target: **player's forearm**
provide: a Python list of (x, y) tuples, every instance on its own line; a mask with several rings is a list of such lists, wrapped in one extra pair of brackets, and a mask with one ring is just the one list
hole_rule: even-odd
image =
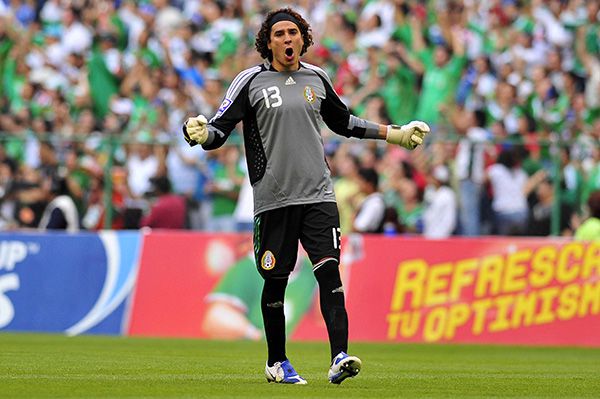
[(207, 125), (208, 131), (208, 136), (206, 142), (201, 146), (205, 150), (210, 150), (218, 148), (222, 146), (226, 141), (229, 134), (224, 132), (210, 124)]
[(339, 125), (340, 126), (332, 125), (328, 125), (333, 131), (347, 137), (355, 137), (361, 139), (381, 139), (385, 140), (387, 132), (387, 126), (354, 116), (350, 114), (347, 126)]
[(391, 125), (380, 124), (369, 121), (352, 116), (349, 128), (350, 136), (357, 137), (362, 139), (366, 139), (387, 140)]

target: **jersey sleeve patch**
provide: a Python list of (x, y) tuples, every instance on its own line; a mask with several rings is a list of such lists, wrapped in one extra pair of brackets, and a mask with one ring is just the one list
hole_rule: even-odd
[(230, 107), (233, 102), (231, 99), (227, 98), (225, 98), (221, 104), (214, 118), (218, 118), (219, 117)]

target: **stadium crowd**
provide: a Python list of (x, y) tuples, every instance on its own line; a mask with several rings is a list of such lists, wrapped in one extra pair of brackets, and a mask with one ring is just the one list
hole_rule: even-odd
[[(585, 215), (585, 205), (592, 192), (600, 190), (600, 2), (596, 0), (426, 0), (298, 0), (288, 4), (302, 13), (311, 24), (316, 43), (302, 60), (325, 68), (334, 80), (335, 89), (356, 115), (382, 123), (404, 124), (413, 119), (427, 121), (433, 129), (424, 148), (410, 152), (387, 144), (346, 139), (323, 128), (323, 137), (335, 184), (343, 232), (364, 231), (444, 237), (451, 235), (550, 235), (554, 203), (560, 204), (560, 234), (571, 235)], [(273, 0), (117, 0), (113, 1), (57, 0), (0, 0), (0, 229), (31, 228), (134, 229), (142, 226), (221, 231), (247, 230), (252, 227), (252, 202), (241, 137), (234, 133), (224, 148), (209, 153), (188, 146), (181, 134), (181, 123), (189, 115), (215, 115), (227, 87), (238, 71), (262, 62), (253, 45), (264, 12), (282, 5)], [(106, 203), (111, 205), (112, 226), (105, 226)], [(375, 227), (360, 220), (382, 219)]]

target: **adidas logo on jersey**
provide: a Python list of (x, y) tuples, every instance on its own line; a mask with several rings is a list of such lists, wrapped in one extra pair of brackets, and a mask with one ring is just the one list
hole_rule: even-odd
[(297, 83), (295, 81), (291, 76), (286, 80), (285, 85), (293, 85)]

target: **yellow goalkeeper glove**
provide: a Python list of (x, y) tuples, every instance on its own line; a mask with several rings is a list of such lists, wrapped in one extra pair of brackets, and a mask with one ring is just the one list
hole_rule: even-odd
[(183, 126), (183, 134), (186, 141), (191, 146), (198, 144), (202, 145), (207, 141), (208, 137), (207, 121), (206, 117), (202, 115), (198, 115), (197, 117), (188, 118), (185, 122)]
[(407, 124), (402, 126), (394, 125), (389, 125), (387, 131), (386, 142), (393, 144), (397, 144), (407, 149), (412, 150), (423, 143), (426, 135), (430, 132), (430, 128), (425, 122), (419, 121), (412, 121)]

